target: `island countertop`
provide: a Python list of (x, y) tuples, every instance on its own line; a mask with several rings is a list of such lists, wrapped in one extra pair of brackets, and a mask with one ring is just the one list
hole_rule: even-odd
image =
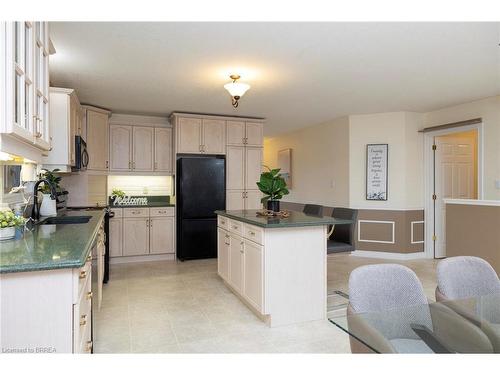
[(290, 216), (285, 218), (281, 217), (272, 217), (258, 216), (257, 214), (258, 210), (234, 210), (226, 211), (220, 210), (215, 212), (216, 214), (235, 220), (243, 222), (260, 227), (267, 228), (278, 228), (295, 227), (316, 226), (329, 225), (350, 224), (354, 222), (352, 220), (340, 219), (328, 216), (324, 216), (308, 215), (302, 212), (296, 211), (290, 211)]
[(12, 240), (0, 241), (0, 273), (24, 272), (68, 268), (77, 268), (84, 265), (105, 214), (104, 210), (98, 211), (68, 211), (59, 216), (91, 216), (89, 223), (73, 224), (38, 225), (31, 231), (26, 230), (23, 235), (18, 228), (16, 232), (16, 238)]

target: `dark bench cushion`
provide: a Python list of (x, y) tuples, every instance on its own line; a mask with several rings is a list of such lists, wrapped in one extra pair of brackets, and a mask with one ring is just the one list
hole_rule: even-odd
[(332, 253), (349, 252), (354, 251), (354, 246), (348, 243), (340, 242), (333, 240), (328, 240), (327, 243), (327, 252), (328, 254)]

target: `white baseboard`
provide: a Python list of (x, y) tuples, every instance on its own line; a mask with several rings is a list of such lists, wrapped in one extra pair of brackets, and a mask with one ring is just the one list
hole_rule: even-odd
[(385, 252), (377, 251), (355, 250), (349, 255), (353, 256), (371, 258), (387, 259), (400, 260), (404, 260), (423, 259), (427, 258), (431, 259), (425, 252), (403, 253)]
[(155, 255), (151, 255), (133, 256), (118, 257), (110, 258), (110, 264), (122, 264), (126, 263), (147, 262), (154, 261), (171, 260), (175, 260), (176, 258), (175, 254), (159, 254)]

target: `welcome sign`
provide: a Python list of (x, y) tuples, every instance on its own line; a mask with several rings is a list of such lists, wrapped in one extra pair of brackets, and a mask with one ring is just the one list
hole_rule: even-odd
[(388, 171), (387, 173), (388, 165), (388, 144), (367, 144), (366, 183), (366, 200), (387, 200)]
[(113, 196), (112, 199), (113, 199), (113, 203), (111, 203), (115, 206), (147, 206), (148, 204), (148, 198), (146, 197), (140, 197), (122, 196), (124, 197), (117, 196)]

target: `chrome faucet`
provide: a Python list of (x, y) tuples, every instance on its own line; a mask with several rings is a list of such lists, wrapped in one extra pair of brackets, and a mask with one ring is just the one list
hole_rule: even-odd
[(50, 187), (51, 191), (50, 195), (51, 199), (56, 199), (57, 194), (56, 190), (54, 186), (51, 182), (46, 179), (41, 179), (36, 182), (34, 186), (33, 199), (33, 206), (32, 210), (31, 219), (36, 222), (40, 219), (40, 211), (38, 205), (38, 190), (39, 186), (42, 182)]

